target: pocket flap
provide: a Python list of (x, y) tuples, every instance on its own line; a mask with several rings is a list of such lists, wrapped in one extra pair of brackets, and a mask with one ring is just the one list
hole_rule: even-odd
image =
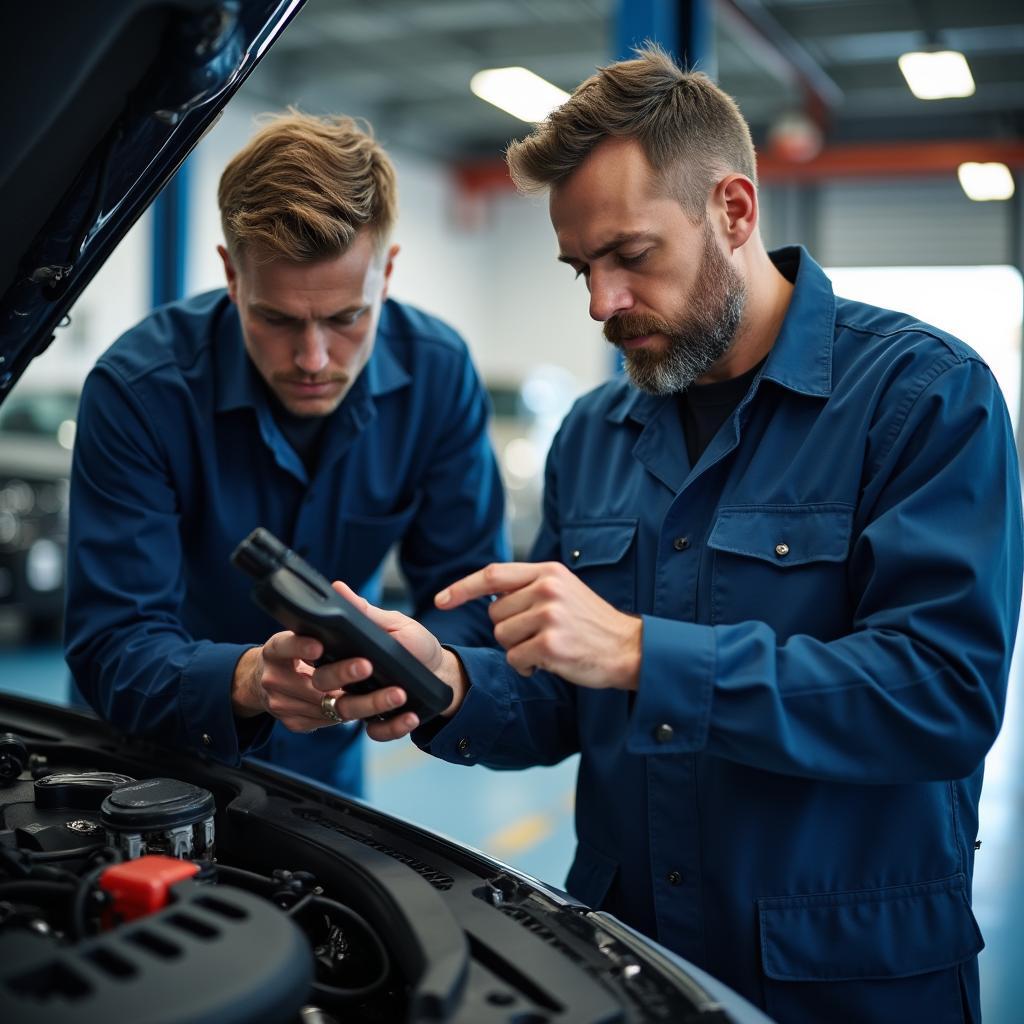
[(389, 543), (401, 536), (421, 505), (424, 497), (424, 490), (417, 490), (407, 503), (394, 511), (379, 515), (369, 515), (346, 513), (339, 517), (343, 528), (347, 531), (370, 536), (376, 540), (382, 537)]
[(607, 895), (617, 872), (618, 866), (616, 861), (581, 841), (577, 846), (576, 854), (566, 880), (566, 890), (574, 897), (591, 908), (599, 907)]
[(628, 550), (637, 530), (637, 519), (616, 519), (564, 524), (561, 531), (562, 556), (566, 565), (573, 569), (619, 563)]
[(721, 507), (707, 545), (714, 549), (766, 560), (782, 567), (816, 561), (842, 561), (848, 556), (853, 514), (853, 507), (839, 504), (815, 504), (809, 505), (738, 507)]
[(904, 977), (947, 968), (975, 956), (985, 946), (967, 899), (964, 876), (959, 874), (931, 882), (863, 891), (758, 899), (764, 972), (770, 978), (788, 981), (834, 981)]

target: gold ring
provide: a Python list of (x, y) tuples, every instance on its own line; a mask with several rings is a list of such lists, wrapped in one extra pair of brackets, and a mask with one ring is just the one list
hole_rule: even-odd
[(320, 702), (320, 709), (322, 717), (332, 724), (336, 724), (343, 721), (342, 717), (337, 713), (336, 706), (336, 702), (337, 698), (328, 694), (324, 694)]

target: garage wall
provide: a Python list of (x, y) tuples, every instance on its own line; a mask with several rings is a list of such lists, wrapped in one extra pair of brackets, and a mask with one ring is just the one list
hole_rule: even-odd
[(838, 182), (820, 188), (818, 217), (820, 262), (832, 266), (965, 266), (1012, 263), (1011, 220), (1007, 202), (977, 202), (969, 200), (952, 174), (947, 177), (892, 181)]
[(799, 241), (807, 245), (820, 264), (834, 267), (1007, 265), (1014, 263), (1011, 206), (1005, 202), (974, 202), (967, 198), (953, 174), (941, 177), (886, 179), (766, 186), (761, 189), (762, 232), (769, 247)]

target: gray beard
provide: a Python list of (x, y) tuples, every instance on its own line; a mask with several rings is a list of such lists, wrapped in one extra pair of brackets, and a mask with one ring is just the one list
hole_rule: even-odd
[[(660, 354), (643, 349), (623, 350), (626, 372), (636, 387), (658, 396), (685, 391), (693, 382), (706, 374), (731, 348), (742, 320), (746, 302), (746, 284), (715, 246), (709, 225), (705, 222), (702, 264), (693, 291), (690, 307), (673, 321), (665, 321), (663, 332), (668, 340), (668, 348)], [(616, 336), (614, 326), (609, 328), (613, 340)]]
[(741, 287), (739, 291), (729, 291), (724, 298), (721, 319), (685, 333), (668, 334), (669, 345), (664, 353), (651, 353), (642, 349), (624, 352), (625, 369), (633, 384), (641, 390), (657, 395), (675, 394), (686, 390), (693, 382), (706, 374), (730, 349), (741, 321), (745, 303), (745, 291)]

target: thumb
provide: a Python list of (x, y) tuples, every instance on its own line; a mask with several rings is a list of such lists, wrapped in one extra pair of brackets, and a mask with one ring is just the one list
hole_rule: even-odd
[(342, 581), (334, 581), (332, 585), (333, 589), (352, 604), (376, 625), (385, 630), (391, 631), (398, 627), (405, 618), (398, 613), (379, 608), (360, 596)]
[(332, 587), (336, 592), (358, 608), (363, 614), (368, 614), (368, 610), (371, 606), (367, 600), (359, 595), (343, 581), (337, 580), (332, 583)]

